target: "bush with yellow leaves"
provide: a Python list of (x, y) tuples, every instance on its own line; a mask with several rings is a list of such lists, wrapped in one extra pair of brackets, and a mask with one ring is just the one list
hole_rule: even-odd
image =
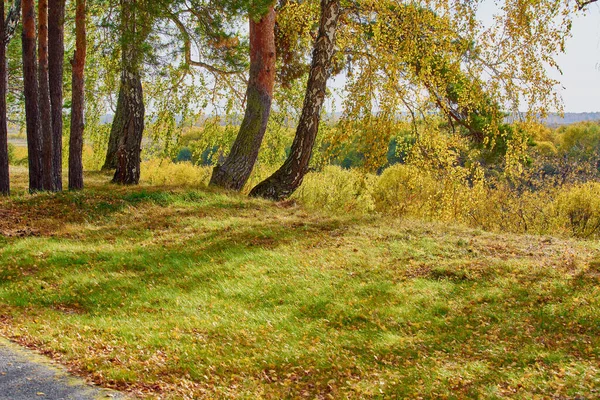
[(170, 160), (166, 159), (152, 159), (141, 163), (141, 181), (152, 185), (181, 186), (191, 186), (195, 187), (202, 186), (207, 186), (212, 172), (212, 167), (208, 167), (196, 166), (189, 162), (174, 163)]
[(431, 213), (434, 200), (439, 192), (440, 188), (438, 184), (430, 174), (419, 171), (416, 167), (402, 164), (397, 164), (383, 171), (382, 175), (375, 179), (374, 187), (372, 192), (375, 211), (392, 214), (397, 216), (412, 215), (425, 215)]
[(561, 226), (567, 229), (572, 236), (587, 238), (600, 235), (600, 183), (596, 182), (588, 182), (581, 184), (575, 185), (569, 188), (561, 190), (554, 203), (557, 217)]
[(293, 196), (301, 202), (311, 208), (322, 209), (337, 212), (348, 212), (365, 213), (373, 211), (375, 207), (373, 201), (372, 190), (376, 179), (374, 175), (362, 173), (357, 170), (349, 169), (349, 170), (334, 166), (326, 166), (322, 172), (310, 173), (305, 176), (303, 183)]
[[(365, 214), (374, 212), (398, 216), (458, 223), (493, 231), (540, 234), (564, 234), (583, 238), (600, 237), (600, 183), (592, 182), (559, 186), (549, 185), (528, 189), (506, 180), (495, 178), (484, 179), (482, 171), (476, 168), (471, 170), (459, 166), (437, 171), (424, 169), (413, 165), (398, 164), (388, 168), (380, 176), (355, 169), (345, 169), (335, 166), (327, 166), (321, 171), (307, 174), (302, 185), (292, 196), (309, 208), (338, 213), (350, 213)], [(153, 159), (142, 163), (142, 181), (151, 185), (207, 186), (212, 172), (212, 167), (196, 166), (188, 162), (177, 163), (164, 159)], [(255, 184), (272, 173), (272, 168), (262, 167), (256, 169), (251, 180), (245, 188), (246, 192)]]

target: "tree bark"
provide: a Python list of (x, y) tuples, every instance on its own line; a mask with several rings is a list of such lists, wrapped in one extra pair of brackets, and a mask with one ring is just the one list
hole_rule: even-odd
[(82, 190), (84, 185), (83, 178), (83, 167), (82, 160), (83, 142), (84, 120), (84, 73), (86, 54), (86, 31), (85, 20), (86, 0), (77, 0), (76, 7), (76, 48), (72, 64), (72, 99), (71, 122), (69, 149), (69, 172), (68, 177), (70, 190)]
[(49, 9), (48, 20), (48, 50), (49, 72), (49, 87), (51, 104), (53, 156), (53, 177), (55, 190), (62, 191), (62, 144), (63, 122), (62, 116), (63, 104), (63, 85), (64, 63), (64, 31), (65, 9), (65, 0), (48, 0)]
[(256, 162), (261, 144), (265, 133), (270, 112), (275, 76), (275, 46), (274, 31), (276, 15), (272, 5), (269, 11), (258, 23), (250, 17), (250, 73), (246, 97), (246, 106), (245, 115), (238, 134), (229, 154), (225, 161), (214, 168), (210, 183), (212, 185), (238, 191), (242, 189), (249, 177)]
[(117, 154), (117, 164), (112, 183), (127, 184), (138, 184), (140, 176), (141, 144), (144, 127), (145, 108), (144, 108), (140, 66), (142, 54), (140, 48), (145, 36), (138, 25), (135, 0), (121, 0), (121, 11), (123, 40), (122, 45), (122, 70), (121, 79), (123, 110), (123, 135), (120, 139)]
[(36, 53), (36, 26), (35, 19), (34, 0), (22, 0), (22, 19), (23, 23), (22, 42), (22, 49), (25, 105), (27, 138), (29, 166), (29, 188), (30, 192), (43, 191), (40, 127), (39, 107)]
[(320, 115), (326, 92), (327, 81), (330, 75), (331, 63), (335, 46), (335, 38), (340, 11), (340, 0), (321, 0), (321, 15), (318, 35), (314, 45), (311, 67), (301, 115), (289, 156), (281, 167), (275, 173), (252, 189), (250, 196), (262, 197), (275, 200), (280, 200), (289, 197), (301, 184), (308, 170), (310, 160), (320, 121)]
[(6, 100), (7, 90), (7, 70), (6, 47), (7, 46), (4, 1), (0, 1), (0, 195), (10, 195), (9, 161), (8, 152), (7, 112), (7, 104)]
[(124, 106), (124, 93), (123, 88), (120, 84), (115, 114), (112, 122), (106, 157), (102, 170), (114, 170), (117, 166), (117, 153), (120, 141), (123, 135), (123, 131), (125, 114), (123, 106)]
[(38, 0), (38, 77), (39, 93), (40, 133), (42, 144), (42, 182), (44, 190), (53, 191), (55, 188), (53, 174), (54, 170), (53, 165), (53, 142), (52, 119), (49, 86), (48, 44), (48, 0)]
[(4, 0), (0, 5), (0, 195), (10, 195), (10, 189), (9, 163), (8, 150), (8, 134), (7, 103), (6, 99), (8, 86), (7, 63), (6, 50), (9, 43), (15, 32), (21, 13), (21, 0), (15, 0), (5, 20), (5, 13)]

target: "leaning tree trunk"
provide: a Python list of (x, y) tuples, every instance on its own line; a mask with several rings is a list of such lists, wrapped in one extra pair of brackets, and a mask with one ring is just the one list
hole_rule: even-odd
[(4, 1), (0, 1), (0, 195), (10, 195), (10, 189), (9, 167), (8, 146), (7, 113), (7, 104), (6, 100), (7, 90), (7, 70), (6, 45), (7, 47), (5, 18)]
[(299, 187), (308, 169), (311, 156), (320, 121), (320, 115), (325, 96), (327, 81), (330, 74), (331, 59), (334, 53), (335, 37), (340, 10), (340, 0), (321, 0), (321, 16), (318, 35), (314, 45), (312, 62), (302, 112), (289, 156), (279, 170), (252, 189), (249, 195), (277, 200), (281, 200), (288, 197)]
[(267, 14), (257, 23), (250, 17), (250, 73), (246, 96), (246, 106), (245, 115), (238, 134), (229, 154), (223, 164), (215, 167), (209, 184), (237, 191), (241, 190), (247, 181), (253, 169), (265, 133), (270, 112), (275, 75), (275, 42), (274, 37), (275, 13), (273, 5)]
[(48, 44), (48, 0), (38, 0), (38, 75), (39, 95), (40, 133), (42, 144), (42, 182), (44, 190), (53, 191), (55, 188), (53, 174), (53, 142), (52, 119), (49, 86)]
[(65, 0), (48, 0), (49, 9), (48, 20), (48, 49), (49, 71), (49, 84), (51, 104), (53, 149), (53, 177), (55, 190), (62, 191), (62, 161), (63, 105), (63, 84), (64, 62), (64, 31), (65, 9)]
[(34, 0), (22, 0), (22, 19), (23, 23), (22, 40), (22, 47), (23, 69), (26, 122), (28, 152), (29, 172), (29, 190), (32, 192), (43, 190), (40, 126), (37, 71), (36, 54), (36, 26), (35, 19)]
[(124, 121), (125, 116), (124, 107), (124, 96), (123, 87), (120, 85), (118, 95), (117, 104), (114, 117), (112, 122), (106, 157), (102, 170), (112, 170), (117, 168), (117, 153), (120, 141), (123, 135)]
[(76, 7), (76, 48), (72, 64), (72, 98), (71, 121), (69, 148), (69, 167), (68, 182), (70, 190), (79, 190), (83, 189), (83, 167), (82, 158), (83, 142), (84, 120), (84, 72), (86, 53), (86, 35), (85, 18), (86, 0), (77, 0)]
[(123, 135), (120, 139), (117, 154), (117, 164), (113, 182), (123, 184), (138, 184), (140, 176), (141, 144), (144, 127), (144, 118), (145, 112), (140, 72), (141, 56), (140, 46), (141, 42), (140, 38), (145, 37), (141, 32), (136, 16), (135, 0), (121, 0), (121, 12), (123, 37), (122, 52), (122, 62), (121, 87), (123, 91)]

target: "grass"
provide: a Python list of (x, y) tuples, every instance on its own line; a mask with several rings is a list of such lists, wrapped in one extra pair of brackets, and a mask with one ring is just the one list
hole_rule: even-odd
[(462, 227), (383, 217), (320, 214), (289, 203), (276, 204), (205, 189), (142, 186), (133, 188), (105, 184), (109, 177), (94, 173), (87, 177), (88, 187), (84, 193), (25, 194), (25, 173), (17, 168), (15, 174), (16, 195), (0, 201), (0, 334), (50, 355), (96, 383), (152, 398), (569, 398), (594, 398), (600, 396), (600, 266), (598, 242), (534, 236), (492, 234)]

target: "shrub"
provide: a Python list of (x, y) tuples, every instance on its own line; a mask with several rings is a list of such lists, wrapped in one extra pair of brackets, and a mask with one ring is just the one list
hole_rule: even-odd
[(386, 169), (376, 181), (373, 190), (373, 198), (375, 209), (380, 212), (398, 215), (424, 215), (424, 208), (429, 208), (431, 200), (439, 189), (435, 180), (427, 173), (412, 166), (398, 164)]
[(374, 210), (374, 206), (371, 191), (376, 177), (372, 175), (362, 173), (356, 170), (346, 170), (340, 167), (334, 166), (328, 166), (322, 172), (316, 173), (310, 173), (305, 176), (303, 183), (293, 196), (309, 207), (328, 210), (328, 211), (349, 212), (365, 213)]
[(172, 161), (164, 159), (152, 159), (141, 164), (141, 180), (152, 185), (171, 185), (194, 186), (204, 186), (208, 185), (212, 169), (209, 167), (194, 166), (189, 162), (173, 163)]
[(582, 184), (573, 186), (562, 190), (557, 197), (555, 201), (555, 207), (560, 223), (569, 230), (571, 234), (577, 237), (587, 238), (596, 235), (600, 232), (600, 183), (594, 182), (589, 182)]
[(15, 156), (15, 147), (12, 143), (8, 143), (8, 156), (9, 164), (13, 165), (15, 162), (16, 161)]
[(178, 162), (191, 162), (192, 160), (192, 152), (188, 147), (184, 147), (182, 148), (181, 148), (177, 156), (175, 161)]
[(27, 148), (13, 145), (13, 144), (8, 143), (9, 160), (9, 164), (15, 166), (28, 166), (28, 157)]

